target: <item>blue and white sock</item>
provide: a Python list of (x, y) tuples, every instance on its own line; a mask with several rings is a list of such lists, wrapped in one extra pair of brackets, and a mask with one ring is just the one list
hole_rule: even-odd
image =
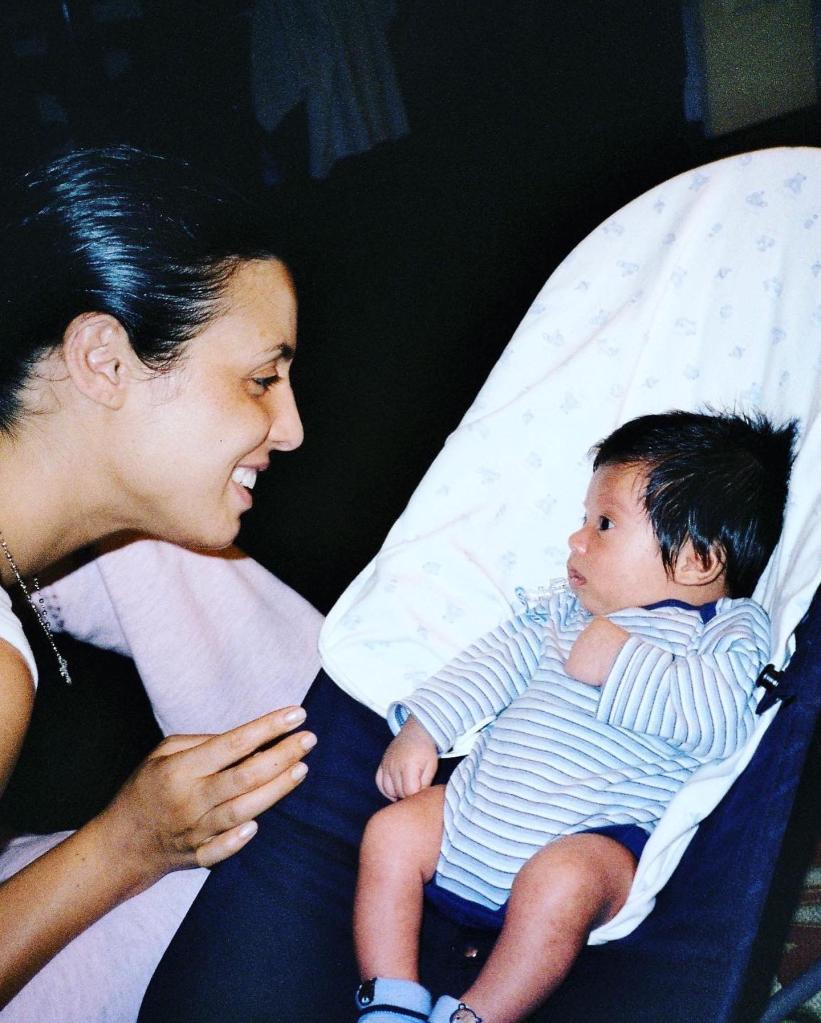
[(432, 1001), (430, 993), (421, 985), (411, 980), (377, 977), (362, 983), (356, 992), (355, 1001), (359, 1014), (358, 1019), (359, 1023), (417, 1023), (427, 1021)]
[(429, 1017), (429, 1023), (482, 1023), (480, 1017), (469, 1007), (458, 1000), (444, 994), (436, 1002)]

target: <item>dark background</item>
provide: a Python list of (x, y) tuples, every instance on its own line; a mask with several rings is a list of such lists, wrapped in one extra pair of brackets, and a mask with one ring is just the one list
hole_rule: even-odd
[[(817, 107), (713, 140), (684, 118), (685, 50), (679, 4), (669, 0), (400, 0), (388, 35), (410, 126), (407, 136), (338, 162), (324, 181), (309, 178), (306, 109), (298, 105), (271, 136), (255, 124), (249, 81), (249, 0), (141, 0), (141, 17), (101, 22), (91, 2), (6, 1), (0, 8), (0, 123), (3, 171), (13, 173), (70, 146), (126, 142), (186, 157), (280, 209), (301, 291), (300, 351), (293, 372), (307, 437), (299, 452), (278, 457), (257, 485), (254, 508), (245, 518), (239, 543), (324, 612), (375, 552), (429, 464), (475, 395), (539, 287), (565, 254), (608, 214), (654, 184), (689, 168), (732, 153), (777, 144), (821, 145)], [(70, 691), (50, 677), (48, 650), (40, 657), (44, 674), (24, 755), (0, 810), (10, 827), (48, 830), (78, 824), (103, 803), (157, 733), (129, 666), (61, 639), (77, 682)]]

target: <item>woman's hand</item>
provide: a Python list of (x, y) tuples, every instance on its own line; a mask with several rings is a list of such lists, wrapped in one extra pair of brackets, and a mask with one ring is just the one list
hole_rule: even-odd
[(143, 890), (169, 871), (183, 867), (210, 866), (238, 851), (257, 831), (253, 818), (292, 790), (306, 773), (301, 759), (316, 739), (309, 731), (286, 735), (306, 718), (302, 708), (281, 709), (224, 733), (212, 736), (172, 736), (163, 741), (132, 775), (106, 810), (0, 885), (0, 933), (3, 937), (3, 954), (0, 958), (0, 1008), (62, 947), (119, 903)]
[(392, 801), (410, 796), (431, 784), (438, 765), (438, 753), (435, 743), (427, 731), (411, 716), (387, 748), (376, 774), (376, 784), (382, 794)]
[(629, 633), (606, 618), (597, 616), (579, 635), (575, 641), (565, 664), (565, 671), (572, 678), (593, 686), (601, 686), (606, 681), (620, 651), (629, 638)]
[(169, 736), (143, 762), (101, 816), (113, 842), (122, 837), (125, 853), (144, 876), (137, 883), (151, 882), (166, 873), (182, 867), (211, 866), (236, 853), (258, 830), (254, 818), (293, 790), (308, 770), (300, 760), (317, 741), (310, 731), (282, 737), (306, 718), (302, 708), (281, 709), (221, 734)]

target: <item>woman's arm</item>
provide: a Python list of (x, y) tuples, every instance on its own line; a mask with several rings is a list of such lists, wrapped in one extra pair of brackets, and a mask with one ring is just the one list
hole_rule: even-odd
[[(0, 960), (0, 1005), (5, 1004), (58, 950), (114, 906), (147, 887), (172, 870), (199, 865), (208, 867), (233, 854), (250, 840), (257, 828), (253, 818), (293, 789), (305, 774), (299, 762), (314, 737), (302, 731), (267, 747), (305, 719), (300, 708), (286, 708), (217, 736), (176, 736), (165, 740), (140, 766), (107, 809), (80, 830), (0, 885), (0, 932), (3, 936), (3, 954)], [(26, 727), (16, 734), (13, 721), (20, 711), (9, 714), (5, 699), (0, 714), (0, 762), (12, 764)], [(28, 671), (9, 649), (0, 649), (0, 661), (4, 691), (15, 690), (20, 671)]]
[(24, 658), (17, 649), (5, 640), (0, 639), (0, 733), (0, 796), (4, 792), (18, 757), (31, 715), (34, 699), (34, 687), (31, 672)]

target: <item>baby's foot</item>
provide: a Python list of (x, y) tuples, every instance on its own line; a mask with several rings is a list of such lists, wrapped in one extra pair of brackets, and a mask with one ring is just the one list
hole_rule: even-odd
[(356, 993), (355, 1000), (361, 1023), (423, 1023), (428, 1019), (431, 1003), (431, 997), (428, 991), (421, 985), (410, 980), (378, 977), (362, 982)]

